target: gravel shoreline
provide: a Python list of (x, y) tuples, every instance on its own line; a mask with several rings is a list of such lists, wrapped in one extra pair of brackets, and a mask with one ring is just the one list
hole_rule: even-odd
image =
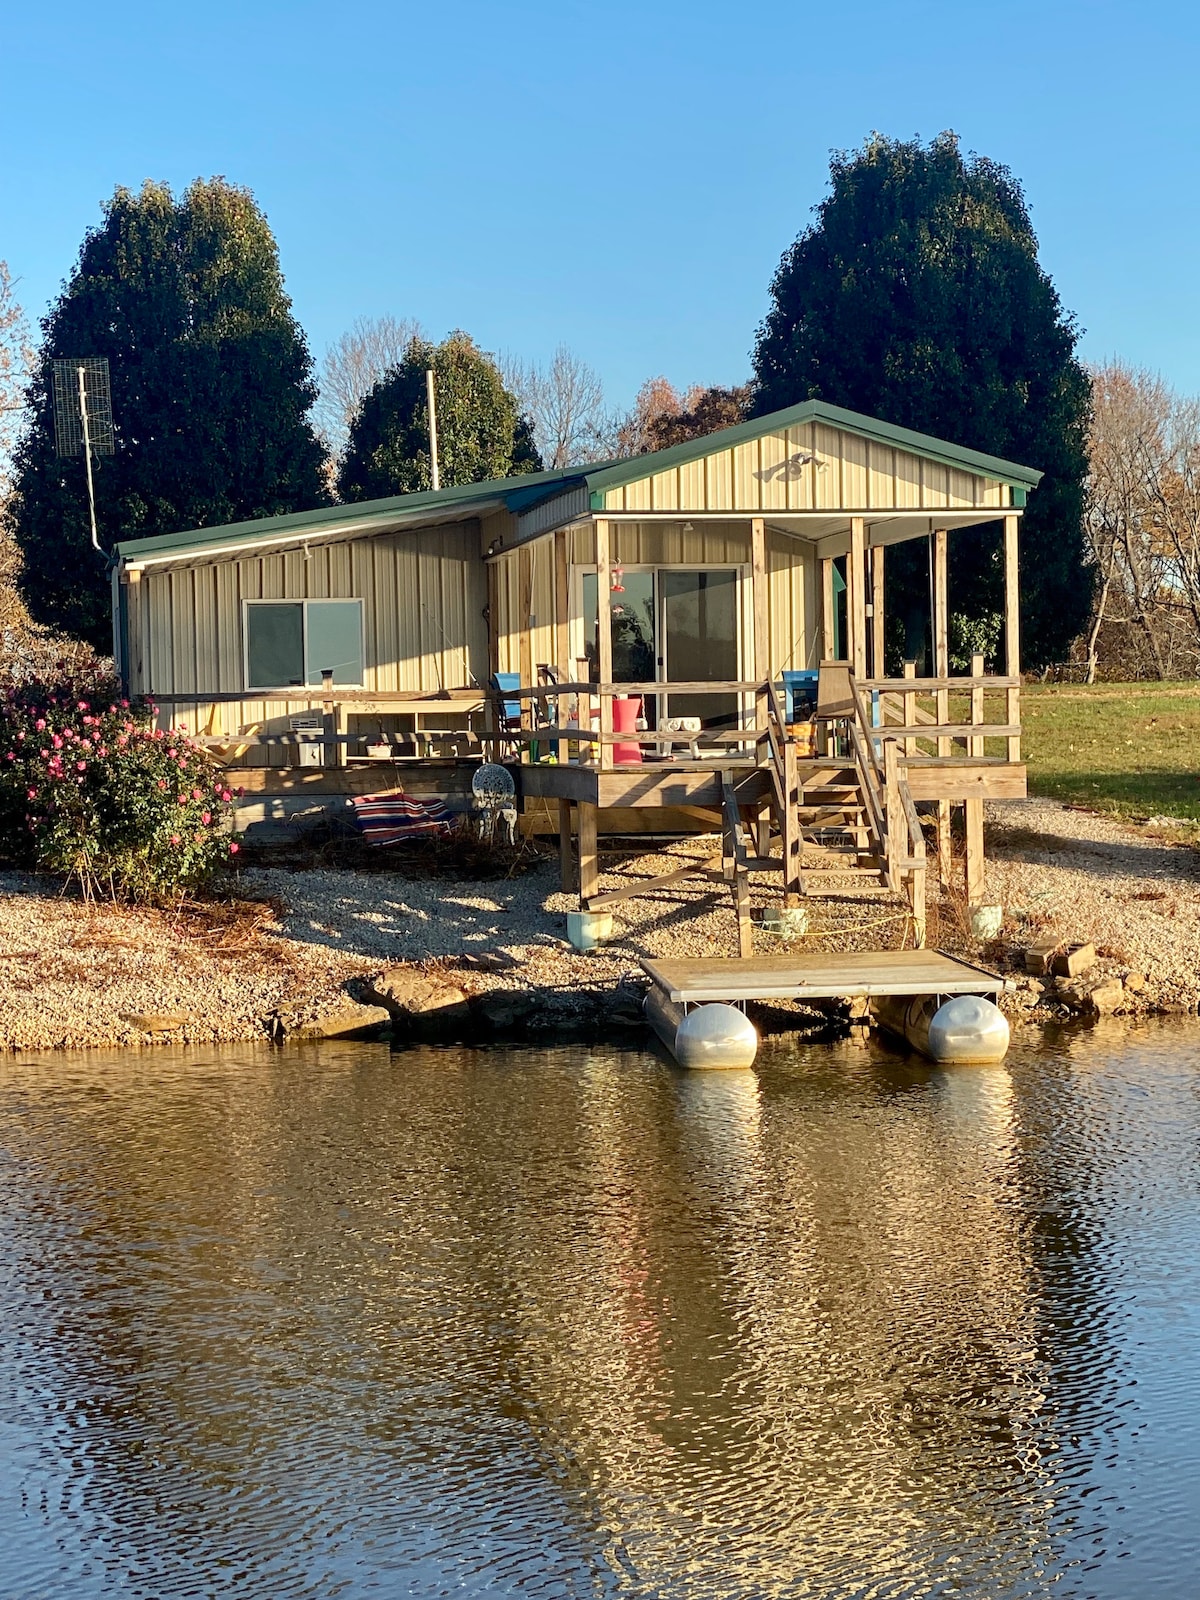
[[(373, 871), (261, 869), (245, 873), (245, 891), (263, 905), (167, 913), (78, 903), (26, 874), (0, 874), (0, 1048), (20, 1050), (230, 1040), (343, 1031), (370, 1016), (361, 1003), (365, 980), (396, 963), (419, 962), (473, 999), (526, 996), (526, 1015), (551, 1026), (606, 1013), (624, 984), (619, 1020), (628, 1021), (641, 956), (733, 956), (738, 952), (730, 897), (685, 884), (619, 906), (615, 939), (591, 955), (576, 953), (565, 941), (565, 914), (576, 902), (557, 888), (556, 864), (547, 859), (521, 878), (484, 882), (414, 879)], [(1200, 855), (1194, 849), (1056, 802), (1028, 799), (988, 807), (988, 898), (1007, 908), (1002, 937), (981, 952), (1020, 984), (1009, 1004), (1015, 1018), (1064, 1015), (1060, 994), (1020, 973), (1019, 948), (1035, 938), (1091, 939), (1099, 952), (1096, 979), (1134, 979), (1120, 1011), (1195, 1011), (1200, 1000)], [(904, 914), (886, 898), (847, 897), (815, 903), (802, 949), (896, 948), (907, 936)], [(651, 855), (630, 854), (603, 875), (604, 888), (671, 870), (662, 859), (708, 853), (710, 843), (689, 838)], [(930, 942), (978, 957), (952, 898), (931, 910)], [(762, 907), (777, 902), (777, 881), (763, 876), (753, 898)], [(760, 949), (787, 948), (760, 932)]]

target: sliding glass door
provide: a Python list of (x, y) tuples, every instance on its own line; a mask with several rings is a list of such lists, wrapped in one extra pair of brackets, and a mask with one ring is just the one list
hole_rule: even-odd
[[(662, 569), (659, 575), (663, 666), (661, 676), (669, 682), (735, 681), (739, 679), (738, 572), (729, 568), (705, 571)], [(670, 694), (667, 717), (699, 717), (706, 728), (737, 727), (739, 700), (735, 692)]]
[[(732, 568), (701, 570), (643, 567), (614, 570), (617, 586), (609, 593), (613, 683), (737, 681), (740, 677), (739, 618), (740, 602), (739, 571)], [(738, 725), (739, 698), (735, 693), (695, 692), (646, 698), (645, 713), (651, 727), (659, 725), (659, 718), (699, 717), (704, 727), (733, 727)], [(593, 569), (580, 573), (584, 650), (590, 681), (599, 681), (597, 575)]]

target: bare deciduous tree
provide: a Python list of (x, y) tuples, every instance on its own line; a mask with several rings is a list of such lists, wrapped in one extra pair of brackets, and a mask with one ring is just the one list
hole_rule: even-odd
[(26, 317), (15, 295), (15, 284), (6, 262), (0, 260), (0, 499), (7, 493), (11, 453), (24, 419), (25, 407), (24, 395), (33, 354)]
[(1113, 362), (1092, 372), (1093, 397), (1086, 524), (1091, 556), (1099, 574), (1097, 598), (1087, 637), (1087, 678), (1092, 682), (1100, 666), (1121, 663), (1120, 670), (1158, 678), (1194, 674), (1200, 664), (1200, 403), (1178, 396), (1156, 375)]
[(424, 337), (422, 327), (415, 319), (388, 317), (360, 318), (326, 352), (322, 366), (319, 398), (314, 413), (318, 430), (332, 456), (337, 459), (344, 451), (352, 419), (362, 401), (378, 381), (402, 362), (413, 340)]
[(613, 440), (614, 426), (606, 411), (602, 382), (598, 374), (570, 349), (560, 343), (547, 367), (505, 356), (500, 363), (505, 385), (517, 398), (522, 411), (530, 423), (538, 452), (546, 469), (565, 467), (604, 459), (616, 453)]

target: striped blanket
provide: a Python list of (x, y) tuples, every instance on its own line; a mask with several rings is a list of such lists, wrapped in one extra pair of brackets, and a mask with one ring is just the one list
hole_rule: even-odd
[(419, 800), (394, 791), (386, 793), (353, 797), (347, 802), (353, 810), (354, 820), (367, 844), (377, 847), (385, 847), (433, 834), (448, 834), (452, 827), (450, 815), (441, 800)]

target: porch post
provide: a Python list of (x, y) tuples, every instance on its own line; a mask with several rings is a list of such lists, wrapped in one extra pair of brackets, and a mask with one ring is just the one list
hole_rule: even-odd
[(851, 639), (850, 659), (855, 678), (866, 677), (867, 626), (866, 620), (865, 520), (855, 516), (851, 522), (849, 559), (848, 566), (849, 612)]
[[(1020, 674), (1019, 621), (1018, 516), (1009, 515), (1004, 520), (1005, 624), (1005, 674), (1016, 679)], [(1010, 725), (1020, 724), (1020, 687), (1008, 689), (1006, 717)], [(1019, 762), (1021, 758), (1021, 741), (1019, 735), (1008, 738), (1008, 761)]]
[[(764, 518), (756, 517), (751, 520), (751, 578), (753, 621), (753, 675), (757, 685), (762, 686), (771, 675), (771, 665), (769, 643), (769, 597)], [(755, 729), (765, 728), (767, 724), (765, 695), (759, 687), (755, 697)]]
[[(522, 687), (532, 687), (534, 675), (532, 656), (531, 622), (533, 578), (532, 555), (528, 547), (522, 547), (518, 553), (518, 602), (520, 610), (519, 622), (518, 659), (519, 676)], [(527, 731), (535, 724), (535, 701), (523, 698), (519, 707), (521, 728)], [(524, 759), (529, 754), (528, 747), (521, 747), (521, 755)]]
[[(611, 576), (610, 522), (600, 517), (595, 523), (595, 542), (597, 573), (598, 673), (601, 686), (612, 683)], [(601, 693), (599, 701), (599, 724), (601, 735), (611, 734), (613, 729), (612, 695)], [(606, 770), (612, 765), (613, 745), (602, 740), (599, 752), (600, 770)], [(585, 807), (579, 807), (581, 871), (582, 867), (584, 827), (583, 814)], [(591, 826), (594, 831), (595, 824), (593, 816)]]
[[(948, 530), (940, 529), (932, 534), (933, 572), (933, 631), (935, 678), (944, 679), (949, 676), (948, 645)], [(950, 883), (951, 833), (951, 803), (947, 800), (938, 800), (938, 834), (939, 878), (945, 887)], [(938, 688), (935, 701), (938, 724), (945, 725), (949, 719), (949, 690)], [(950, 755), (950, 740), (940, 734), (937, 739), (937, 754), (941, 757)]]
[[(553, 542), (555, 634), (555, 664), (561, 682), (573, 682), (574, 677), (569, 658), (569, 592), (567, 550), (568, 531), (562, 529), (555, 532)], [(553, 704), (555, 713), (554, 722), (562, 727), (567, 720), (566, 702), (562, 696), (556, 696)], [(555, 747), (555, 756), (560, 763), (568, 759), (570, 747), (568, 743), (559, 740)], [(570, 821), (569, 805), (566, 814), (568, 829)], [(560, 806), (560, 821), (563, 813)]]
[(871, 624), (872, 645), (871, 658), (871, 674), (875, 677), (885, 677), (884, 604), (885, 547), (876, 545), (871, 552), (872, 607)]

